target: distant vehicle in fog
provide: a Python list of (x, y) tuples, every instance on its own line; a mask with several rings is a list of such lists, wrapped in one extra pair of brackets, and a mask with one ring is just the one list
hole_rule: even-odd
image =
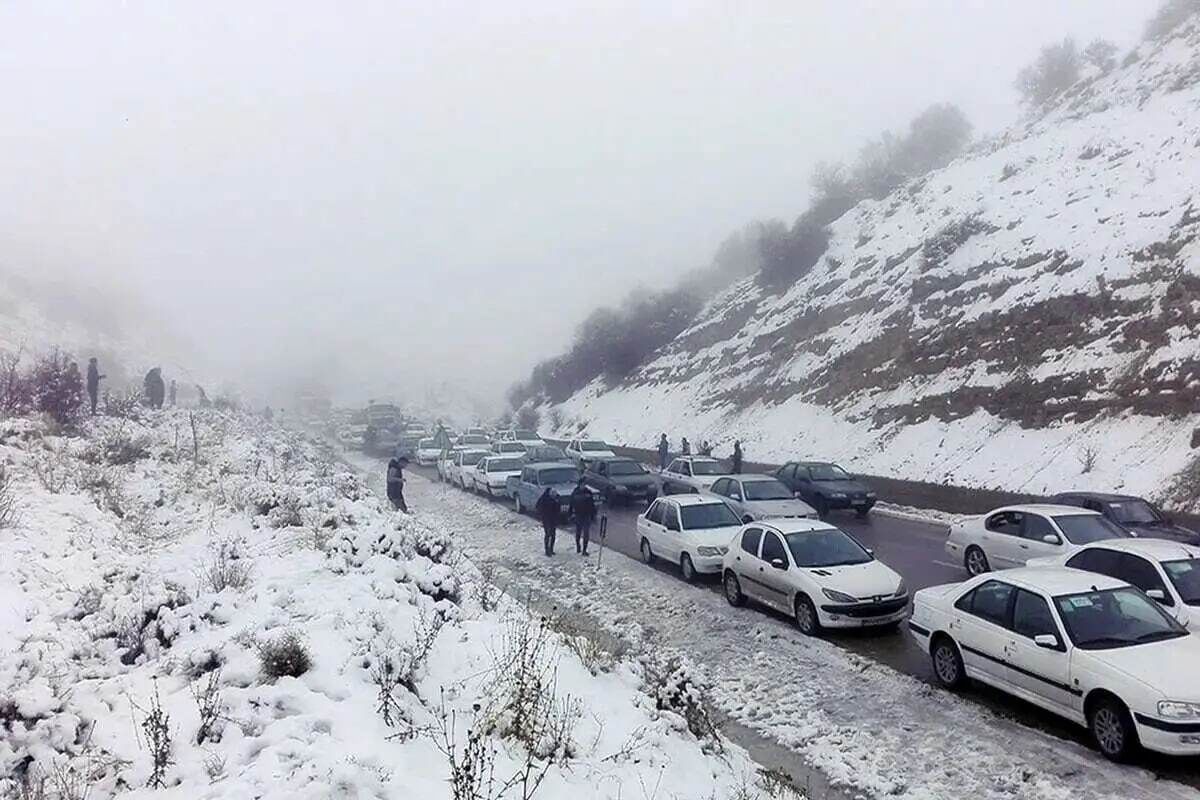
[(1023, 568), (1030, 559), (1062, 556), (1076, 551), (1082, 547), (1099, 541), (1130, 538), (1130, 534), (1098, 513), (1076, 507), (1044, 504), (1031, 504), (999, 508), (987, 514), (965, 518), (951, 526), (945, 547), (952, 560), (963, 564), (969, 574), (974, 576), (996, 569)]
[(1146, 500), (1136, 496), (1088, 492), (1067, 492), (1054, 495), (1049, 501), (1057, 504), (1075, 506), (1098, 512), (1133, 535), (1140, 537), (1171, 540), (1191, 545), (1200, 545), (1200, 534), (1175, 522)]
[(643, 465), (634, 459), (617, 457), (603, 460), (588, 462), (583, 474), (587, 485), (598, 492), (608, 504), (628, 504), (636, 501), (652, 502), (658, 494), (658, 479)]
[(816, 517), (816, 511), (805, 502), (795, 497), (785, 484), (770, 475), (735, 475), (721, 478), (714, 482), (711, 489), (712, 494), (720, 497), (736, 512), (743, 522), (768, 519)]
[(723, 462), (711, 457), (703, 456), (682, 456), (673, 460), (661, 474), (664, 493), (677, 493), (679, 485), (702, 491), (709, 491), (717, 479), (729, 475), (730, 471)]
[(600, 440), (588, 439), (575, 439), (570, 442), (566, 449), (567, 457), (580, 466), (586, 462), (609, 458), (615, 458), (616, 454), (609, 445)]
[(548, 463), (561, 462), (573, 464), (562, 448), (552, 445), (544, 445), (528, 447), (524, 456), (524, 460), (528, 463)]
[(484, 434), (474, 433), (465, 433), (458, 437), (454, 444), (455, 448), (461, 450), (475, 448), (486, 449), (491, 447), (491, 438)]
[(845, 509), (852, 510), (860, 517), (866, 517), (877, 501), (876, 493), (860, 480), (836, 464), (825, 462), (789, 462), (776, 470), (773, 475), (808, 504), (814, 508), (819, 517), (824, 518), (833, 510)]
[(443, 449), (436, 438), (424, 438), (419, 440), (416, 451), (415, 458), (416, 462), (420, 465), (425, 466), (436, 463)]

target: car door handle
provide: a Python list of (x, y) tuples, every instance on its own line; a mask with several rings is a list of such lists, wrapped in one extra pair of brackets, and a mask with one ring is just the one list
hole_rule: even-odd
[(1019, 544), (1020, 549), (1027, 550), (1029, 549), (1028, 545), (1024, 544)]

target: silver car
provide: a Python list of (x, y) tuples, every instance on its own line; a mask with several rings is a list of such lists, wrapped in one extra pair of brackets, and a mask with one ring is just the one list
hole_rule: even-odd
[(785, 518), (813, 518), (817, 516), (815, 509), (793, 495), (786, 485), (774, 477), (767, 475), (737, 475), (721, 478), (715, 481), (710, 491), (725, 501), (745, 523), (757, 520)]

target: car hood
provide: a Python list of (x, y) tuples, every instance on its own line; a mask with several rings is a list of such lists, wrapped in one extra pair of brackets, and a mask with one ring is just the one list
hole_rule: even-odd
[(814, 481), (813, 485), (822, 492), (829, 493), (862, 494), (870, 491), (866, 485), (854, 480), (838, 480), (836, 481)]
[(545, 485), (539, 487), (539, 497), (548, 488), (557, 494), (560, 502), (565, 503), (569, 502), (571, 493), (573, 492), (577, 484), (573, 482), (545, 486)]
[(1191, 544), (1200, 544), (1200, 534), (1190, 529), (1172, 523), (1162, 522), (1161, 523), (1145, 524), (1133, 526), (1123, 526), (1129, 531), (1140, 538), (1159, 538)]
[(486, 473), (489, 480), (497, 480), (506, 481), (511, 477), (519, 477), (521, 473), (520, 469), (513, 471), (494, 471)]
[(893, 595), (901, 580), (899, 575), (880, 561), (874, 560), (863, 564), (829, 567), (803, 568), (803, 571), (824, 588), (830, 588), (865, 600), (880, 596), (887, 598)]
[(1194, 702), (1200, 702), (1200, 684), (1195, 679), (1194, 665), (1200, 662), (1200, 637), (1192, 634), (1175, 639), (1107, 650), (1082, 650), (1078, 651), (1113, 669), (1118, 670), (1160, 692), (1167, 699)]
[(782, 499), (780, 500), (759, 500), (743, 501), (742, 506), (745, 510), (753, 513), (757, 516), (768, 518), (775, 516), (781, 517), (794, 516), (815, 516), (815, 510), (805, 502), (797, 499)]

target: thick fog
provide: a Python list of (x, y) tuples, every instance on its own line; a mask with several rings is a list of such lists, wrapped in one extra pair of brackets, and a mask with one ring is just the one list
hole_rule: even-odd
[(1018, 117), (1013, 77), (1049, 40), (1105, 37), (1128, 46), (1155, 4), (1152, 0), (693, 2), (326, 3), (290, 0), (276, 3), (11, 2), (0, 5), (0, 267), (79, 277), (150, 308), (193, 343), (213, 371), (239, 379), (251, 392), (281, 395), (299, 382), (323, 384), (345, 401), (406, 392), (444, 379), (494, 401), (538, 360), (565, 348), (580, 317), (639, 286), (662, 287), (707, 261), (726, 234), (754, 218), (792, 218), (804, 207), (812, 165), (823, 159), (850, 158), (869, 137), (904, 126), (923, 107), (942, 100), (959, 104), (980, 133), (998, 129)]

